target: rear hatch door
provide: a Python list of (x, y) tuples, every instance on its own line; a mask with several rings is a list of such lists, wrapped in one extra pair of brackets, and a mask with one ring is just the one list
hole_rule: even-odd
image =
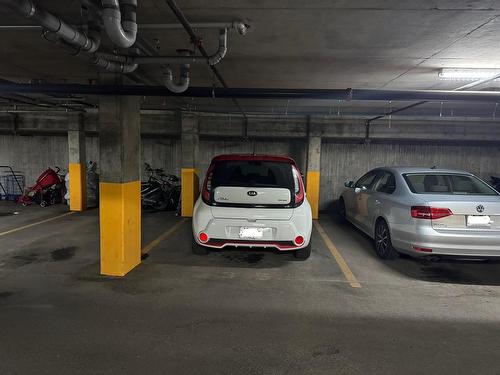
[(284, 188), (241, 187), (225, 186), (221, 186), (214, 189), (213, 200), (218, 206), (212, 207), (212, 215), (216, 218), (227, 218), (253, 220), (260, 220), (264, 219), (273, 220), (289, 220), (293, 214), (293, 208), (287, 208), (291, 201), (291, 190)]

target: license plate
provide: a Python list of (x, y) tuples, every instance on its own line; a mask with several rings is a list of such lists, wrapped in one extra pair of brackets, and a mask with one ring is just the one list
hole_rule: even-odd
[(491, 225), (491, 221), (490, 216), (474, 216), (470, 215), (472, 216), (467, 216), (467, 226), (489, 226)]
[(264, 230), (264, 228), (245, 227), (241, 227), (239, 231), (239, 237), (241, 238), (258, 239), (263, 238)]

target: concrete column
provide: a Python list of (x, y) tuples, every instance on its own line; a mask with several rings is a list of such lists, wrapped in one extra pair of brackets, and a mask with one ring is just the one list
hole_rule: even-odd
[(71, 211), (83, 211), (86, 207), (86, 155), (85, 136), (83, 114), (69, 115), (68, 130), (69, 167), (69, 178), (70, 208)]
[[(140, 129), (140, 98), (129, 96), (100, 96), (99, 101), (99, 139), (101, 172), (100, 177), (100, 233), (101, 273), (105, 275), (118, 276), (123, 276), (140, 263), (141, 259), (141, 204), (140, 191), (141, 185), (140, 178), (141, 146)], [(105, 84), (121, 84), (119, 77), (106, 77)]]
[(196, 168), (196, 164), (198, 160), (199, 149), (198, 118), (195, 114), (184, 113), (180, 113), (181, 129), (181, 142), (182, 160), (181, 181), (182, 185), (181, 194), (181, 215), (184, 217), (192, 217), (194, 205), (199, 195), (199, 177)]
[(306, 186), (307, 198), (311, 206), (313, 219), (319, 219), (319, 205), (320, 183), (320, 171), (321, 149), (321, 134), (319, 130), (315, 130), (308, 128), (308, 142), (307, 165)]

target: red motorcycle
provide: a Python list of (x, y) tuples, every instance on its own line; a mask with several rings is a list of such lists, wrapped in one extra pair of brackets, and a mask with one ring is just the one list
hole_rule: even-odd
[(65, 192), (64, 179), (57, 173), (61, 170), (58, 166), (55, 170), (50, 167), (42, 173), (36, 181), (36, 184), (26, 189), (25, 193), (18, 199), (18, 203), (20, 203), (24, 206), (30, 205), (34, 203), (38, 204), (42, 207), (63, 202)]

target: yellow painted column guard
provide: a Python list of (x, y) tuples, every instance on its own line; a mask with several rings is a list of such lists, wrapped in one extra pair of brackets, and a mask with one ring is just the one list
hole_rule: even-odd
[(86, 179), (85, 166), (79, 163), (69, 163), (69, 177), (70, 209), (72, 211), (81, 211), (85, 210), (86, 206)]
[(194, 205), (198, 197), (199, 193), (199, 182), (198, 175), (196, 169), (192, 168), (182, 168), (181, 173), (181, 181), (182, 185), (181, 190), (181, 215), (184, 217), (192, 217)]
[(123, 276), (140, 263), (141, 259), (141, 200), (140, 196), (141, 182), (139, 181), (124, 183), (112, 183), (100, 182), (100, 228), (101, 274), (111, 276)]
[(308, 171), (306, 177), (306, 184), (307, 198), (311, 206), (312, 214), (313, 219), (319, 219), (319, 203), (320, 181), (320, 171)]

